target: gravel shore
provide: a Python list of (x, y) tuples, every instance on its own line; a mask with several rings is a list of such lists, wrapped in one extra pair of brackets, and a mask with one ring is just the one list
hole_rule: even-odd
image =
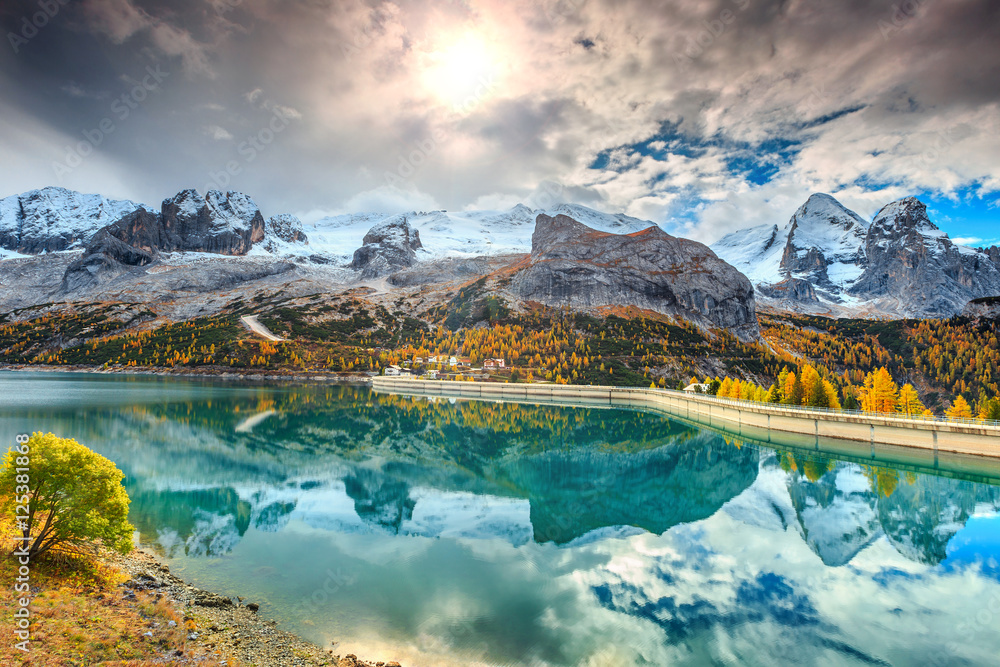
[(170, 573), (168, 567), (147, 551), (136, 549), (126, 556), (104, 552), (105, 561), (131, 577), (121, 587), (126, 598), (142, 591), (166, 598), (176, 606), (178, 614), (196, 625), (188, 636), (188, 641), (213, 653), (217, 651), (223, 656), (232, 656), (237, 664), (264, 667), (303, 667), (315, 665), (328, 665), (336, 667), (400, 667), (398, 662), (368, 662), (351, 655), (339, 656), (330, 649), (325, 650), (291, 633), (277, 629), (275, 621), (260, 617), (257, 612), (257, 605), (249, 601), (245, 603), (196, 588)]

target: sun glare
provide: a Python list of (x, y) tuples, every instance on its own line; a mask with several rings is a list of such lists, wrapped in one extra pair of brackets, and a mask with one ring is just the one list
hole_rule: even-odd
[(429, 54), (429, 62), (424, 77), (425, 87), (443, 102), (451, 106), (457, 111), (466, 113), (482, 103), (493, 91), (496, 85), (497, 68), (495, 60), (483, 40), (476, 35), (470, 33), (450, 44)]

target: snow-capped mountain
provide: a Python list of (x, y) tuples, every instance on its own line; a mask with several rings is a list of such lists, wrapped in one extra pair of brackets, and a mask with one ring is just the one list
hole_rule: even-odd
[(7, 255), (30, 255), (82, 248), (98, 230), (137, 210), (152, 210), (144, 205), (132, 201), (106, 199), (100, 195), (84, 194), (58, 187), (47, 187), (0, 199), (0, 248), (7, 250)]
[(881, 533), (877, 508), (878, 498), (860, 466), (848, 464), (839, 466), (813, 483), (803, 476), (789, 476), (789, 493), (806, 541), (810, 547), (827, 565), (838, 566), (846, 564), (857, 554), (873, 542)]
[[(521, 203), (505, 211), (411, 212), (402, 214), (354, 213), (328, 217), (305, 227), (294, 215), (277, 214), (264, 223), (258, 205), (244, 193), (210, 191), (203, 196), (193, 190), (185, 190), (164, 201), (160, 209), (129, 201), (116, 201), (52, 186), (0, 199), (0, 259), (41, 254), (45, 252), (83, 249), (98, 231), (139, 212), (162, 216), (165, 232), (173, 236), (212, 236), (252, 228), (253, 255), (270, 254), (279, 256), (324, 257), (333, 262), (348, 262), (373, 227), (405, 222), (418, 232), (423, 245), (417, 252), (417, 259), (457, 258), (530, 252), (535, 221), (539, 213), (567, 215), (597, 230), (626, 235), (656, 224), (621, 214), (607, 214), (576, 204), (561, 204), (545, 210), (533, 210)], [(223, 254), (243, 254), (250, 249), (239, 244), (235, 248), (225, 247)], [(158, 249), (167, 251), (186, 250), (186, 244), (172, 243)], [(150, 216), (142, 216), (141, 227), (149, 227)], [(216, 253), (209, 242), (203, 250)], [(152, 250), (156, 243), (139, 244)]]
[(731, 233), (711, 246), (718, 255), (747, 275), (756, 286), (758, 293), (777, 306), (810, 312), (843, 314), (869, 312), (907, 317), (948, 316), (960, 312), (971, 299), (1000, 294), (1000, 267), (987, 252), (957, 245), (927, 217), (926, 206), (912, 196), (886, 205), (869, 224), (829, 195), (815, 194), (793, 215), (786, 227), (761, 226)]
[(309, 243), (308, 237), (305, 235), (301, 221), (296, 216), (288, 214), (279, 214), (268, 219), (265, 224), (263, 241), (255, 246), (265, 252), (278, 255), (293, 254), (306, 248)]
[(788, 239), (788, 228), (781, 229), (776, 225), (763, 225), (732, 232), (709, 247), (721, 258), (732, 265), (749, 278), (754, 285), (769, 284), (781, 281), (780, 264)]
[(755, 284), (773, 285), (789, 278), (805, 280), (834, 296), (838, 294), (860, 276), (863, 269), (864, 255), (862, 249), (868, 224), (854, 212), (847, 209), (831, 196), (824, 194), (814, 194), (795, 212), (786, 226), (766, 225), (738, 231), (728, 235), (711, 246), (718, 255), (749, 277)]
[(948, 316), (961, 312), (971, 299), (1000, 295), (1000, 267), (983, 251), (955, 244), (929, 220), (925, 204), (911, 196), (883, 207), (876, 215), (865, 241), (867, 268), (850, 290), (853, 295), (874, 300), (891, 301), (899, 304), (899, 310), (905, 314), (923, 314), (935, 316)]
[(865, 256), (861, 247), (868, 230), (868, 224), (855, 213), (847, 209), (831, 196), (823, 194), (815, 194), (793, 215), (788, 227), (788, 237), (779, 267), (783, 274), (807, 280), (836, 294), (842, 286), (849, 285), (858, 279), (865, 268)]
[(325, 218), (305, 227), (312, 251), (348, 259), (371, 228), (377, 225), (404, 220), (419, 233), (422, 246), (417, 252), (418, 259), (527, 253), (531, 251), (531, 238), (537, 217), (541, 212), (553, 216), (562, 213), (598, 230), (619, 234), (627, 234), (651, 227), (656, 224), (621, 214), (606, 214), (580, 205), (562, 204), (546, 210), (533, 210), (521, 203), (506, 211), (419, 212), (391, 215), (368, 213), (348, 214)]

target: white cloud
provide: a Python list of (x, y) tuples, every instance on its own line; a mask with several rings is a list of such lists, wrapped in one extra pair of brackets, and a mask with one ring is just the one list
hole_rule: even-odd
[(465, 207), (465, 210), (507, 210), (523, 202), (522, 198), (512, 194), (492, 193), (487, 195), (483, 195), (477, 198), (472, 203)]
[(392, 185), (385, 185), (355, 195), (348, 199), (340, 208), (340, 213), (359, 212), (373, 212), (391, 214), (403, 213), (411, 211), (427, 211), (438, 210), (442, 208), (433, 197), (418, 190), (414, 187), (402, 188)]
[(203, 128), (203, 132), (214, 139), (220, 141), (227, 141), (233, 139), (233, 135), (224, 128), (217, 125), (210, 125)]
[(148, 32), (152, 44), (158, 53), (172, 57), (180, 57), (186, 72), (211, 77), (215, 75), (209, 63), (209, 57), (206, 45), (195, 39), (189, 31), (180, 28), (162, 19), (155, 17), (133, 4), (131, 0), (87, 0), (83, 6), (83, 11), (91, 28), (105, 35), (115, 44), (122, 44), (140, 33)]
[[(185, 177), (193, 155), (209, 166), (233, 160), (233, 145), (203, 141), (196, 128), (216, 126), (241, 139), (261, 129), (260, 110), (297, 120), (236, 180), (263, 204), (277, 210), (329, 210), (374, 191), (416, 151), (422, 151), (421, 164), (406, 179), (424, 200), (453, 209), (528, 201), (543, 182), (562, 183), (562, 198), (606, 210), (625, 211), (661, 222), (675, 218), (698, 239), (760, 221), (782, 224), (812, 191), (829, 191), (864, 217), (896, 195), (926, 190), (948, 194), (977, 183), (985, 195), (1000, 189), (1000, 113), (990, 75), (1000, 64), (988, 32), (994, 13), (982, 3), (929, 3), (888, 40), (876, 29), (889, 7), (867, 3), (787, 2), (775, 13), (767, 3), (623, 0), (426, 3), (412, 0), (276, 3), (271, 0), (243, 0), (235, 10), (206, 16), (204, 5), (173, 4), (168, 12), (129, 0), (85, 0), (84, 12), (89, 28), (118, 46), (102, 57), (116, 75), (140, 62), (180, 57), (189, 78), (171, 78), (158, 121), (165, 137), (117, 144), (125, 162), (149, 166), (148, 181), (174, 184)], [(440, 67), (476, 78), (487, 74), (491, 83), (459, 114), (452, 105), (453, 81), (432, 74)], [(674, 58), (721, 16), (722, 9), (732, 10), (734, 19), (683, 68)], [(775, 171), (764, 186), (733, 161), (772, 160)], [(658, 160), (629, 146), (650, 139), (652, 152), (675, 151)], [(92, 121), (74, 117), (61, 130), (71, 135)], [(590, 169), (597, 155), (608, 152), (608, 169)], [(789, 142), (782, 157), (774, 142)], [(656, 136), (665, 122), (672, 136)]]

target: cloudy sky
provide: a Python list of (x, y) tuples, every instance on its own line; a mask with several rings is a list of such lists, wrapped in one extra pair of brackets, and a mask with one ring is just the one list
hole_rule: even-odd
[(293, 211), (308, 221), (334, 212), (486, 208), (568, 201), (654, 220), (673, 232), (710, 241), (733, 229), (761, 223), (784, 223), (812, 191), (830, 192), (866, 218), (891, 199), (912, 194), (928, 200), (935, 220), (954, 237), (997, 242), (1000, 207), (1000, 3), (983, 0), (316, 0), (6, 0), (0, 7), (5, 42), (0, 51), (0, 196), (51, 184), (154, 204), (184, 187), (238, 189), (254, 196), (266, 215)]

